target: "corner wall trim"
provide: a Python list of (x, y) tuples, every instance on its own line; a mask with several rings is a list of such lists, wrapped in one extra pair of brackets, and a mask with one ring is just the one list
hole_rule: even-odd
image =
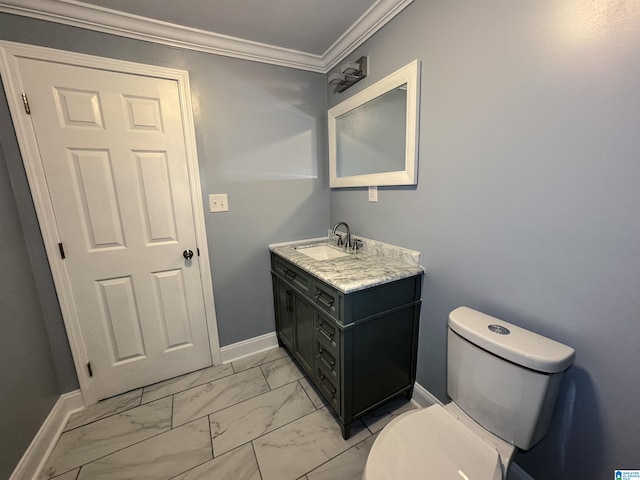
[(278, 346), (277, 336), (275, 332), (271, 332), (260, 336), (255, 337), (229, 345), (220, 348), (222, 363), (228, 363), (243, 357), (264, 351)]
[(434, 395), (417, 382), (415, 382), (414, 386), (414, 390), (413, 394), (412, 401), (420, 407), (424, 408), (435, 404), (442, 405), (444, 404)]
[(76, 390), (68, 393), (62, 394), (56, 402), (10, 477), (9, 480), (31, 480), (37, 477), (52, 451), (65, 426), (67, 421), (71, 414), (84, 408), (83, 402), (80, 390)]

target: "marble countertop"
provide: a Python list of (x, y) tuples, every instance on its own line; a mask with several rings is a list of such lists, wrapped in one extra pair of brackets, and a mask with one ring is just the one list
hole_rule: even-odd
[(269, 246), (271, 251), (311, 274), (345, 294), (423, 273), (424, 269), (420, 264), (420, 253), (415, 251), (358, 237), (363, 243), (363, 247), (357, 254), (329, 260), (316, 260), (300, 252), (297, 247), (326, 244), (326, 239), (313, 239)]

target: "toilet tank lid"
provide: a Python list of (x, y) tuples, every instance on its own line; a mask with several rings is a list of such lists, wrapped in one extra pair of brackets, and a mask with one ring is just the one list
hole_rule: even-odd
[(575, 357), (575, 352), (573, 348), (512, 324), (467, 307), (460, 307), (450, 312), (448, 324), (451, 329), (459, 335), (481, 348), (495, 355), (527, 368), (546, 373), (555, 373), (564, 371), (574, 363)]

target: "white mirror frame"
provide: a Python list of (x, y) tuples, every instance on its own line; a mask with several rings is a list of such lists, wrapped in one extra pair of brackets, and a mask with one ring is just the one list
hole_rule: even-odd
[[(415, 60), (409, 64), (332, 108), (328, 112), (328, 131), (330, 175), (330, 188), (405, 185), (417, 185), (417, 178), (419, 97), (420, 76), (419, 61)], [(337, 149), (336, 118), (404, 84), (407, 84), (407, 106), (405, 152), (405, 170), (349, 176), (337, 176)]]

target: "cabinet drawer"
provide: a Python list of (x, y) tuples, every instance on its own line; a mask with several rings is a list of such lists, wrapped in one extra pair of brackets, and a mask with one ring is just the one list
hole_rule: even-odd
[(335, 379), (339, 378), (339, 371), (338, 358), (335, 352), (325, 346), (324, 343), (316, 339), (315, 342), (316, 359), (318, 363), (322, 365), (329, 373), (333, 375)]
[(320, 390), (328, 401), (339, 415), (341, 414), (340, 407), (340, 399), (339, 382), (329, 373), (324, 371), (321, 365), (316, 365), (316, 382)]
[(313, 283), (312, 290), (312, 296), (315, 303), (320, 309), (330, 315), (335, 319), (340, 320), (340, 294), (335, 290), (322, 283), (316, 281)]
[(340, 340), (340, 331), (335, 323), (331, 320), (322, 316), (322, 315), (316, 313), (314, 320), (314, 329), (317, 337), (334, 350), (332, 351), (337, 354)]
[(306, 295), (310, 295), (311, 285), (310, 277), (300, 269), (292, 265), (287, 262), (281, 261), (278, 257), (274, 257), (273, 266), (274, 271), (299, 290)]

